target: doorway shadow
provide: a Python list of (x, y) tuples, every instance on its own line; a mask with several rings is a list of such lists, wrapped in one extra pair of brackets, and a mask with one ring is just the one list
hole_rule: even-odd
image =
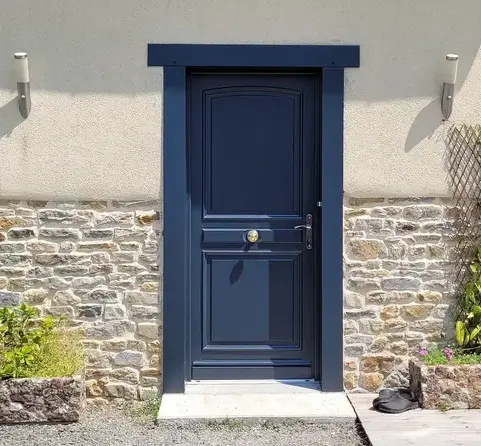
[(293, 387), (307, 391), (305, 392), (314, 391), (321, 391), (321, 387), (319, 381), (305, 380), (290, 380), (274, 379), (275, 382), (281, 385), (288, 387)]

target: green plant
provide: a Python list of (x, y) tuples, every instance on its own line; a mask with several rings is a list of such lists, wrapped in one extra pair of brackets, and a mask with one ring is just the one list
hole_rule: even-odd
[(4, 377), (21, 377), (27, 374), (28, 369), (32, 368), (39, 353), (41, 340), (50, 333), (54, 325), (51, 317), (43, 319), (37, 323), (32, 322), (38, 316), (35, 309), (26, 305), (11, 308), (7, 307), (0, 309), (0, 347), (3, 352), (3, 356), (0, 371), (0, 375)]
[(449, 405), (443, 402), (439, 402), (441, 403), (438, 403), (437, 408), (440, 412), (447, 412), (449, 409)]
[(161, 397), (155, 395), (150, 397), (143, 401), (136, 401), (126, 407), (127, 413), (132, 417), (141, 421), (151, 422), (156, 420), (160, 406), (161, 402)]
[(65, 318), (49, 316), (40, 319), (35, 308), (23, 304), (17, 307), (7, 307), (0, 309), (0, 377), (4, 378), (69, 376), (78, 371), (83, 363), (83, 357), (78, 333), (67, 328)]
[(463, 289), (462, 293), (458, 296), (459, 312), (455, 326), (456, 338), (457, 344), (467, 350), (471, 350), (474, 353), (481, 353), (481, 247), (478, 247), (475, 258), (471, 263), (469, 269), (470, 277)]
[(82, 338), (80, 331), (72, 328), (68, 328), (65, 323), (61, 323), (56, 327), (41, 341), (40, 350), (37, 360), (29, 373), (29, 376), (44, 377), (68, 377), (79, 373), (82, 369), (84, 365), (84, 354), (81, 342)]
[(476, 364), (481, 364), (481, 355), (468, 352), (458, 347), (452, 347), (446, 346), (442, 348), (436, 344), (432, 344), (432, 346), (420, 348), (418, 352), (423, 362), (427, 365), (436, 365), (449, 364), (453, 365)]

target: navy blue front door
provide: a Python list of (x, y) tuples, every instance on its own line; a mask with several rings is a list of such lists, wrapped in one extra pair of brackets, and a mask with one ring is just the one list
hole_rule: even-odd
[[(188, 132), (191, 207), (190, 298), (190, 342), (188, 352), (191, 379), (314, 379), (318, 373), (316, 363), (317, 307), (315, 301), (315, 253), (317, 246), (318, 219), (316, 204), (319, 194), (316, 185), (317, 103), (319, 78), (317, 74), (231, 73), (190, 73), (189, 77)], [(310, 223), (311, 215), (313, 230), (299, 227)]]

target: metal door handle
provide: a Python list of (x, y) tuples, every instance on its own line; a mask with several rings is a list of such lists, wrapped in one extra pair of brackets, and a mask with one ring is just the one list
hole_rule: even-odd
[(312, 249), (312, 232), (313, 218), (312, 214), (307, 214), (306, 217), (306, 223), (302, 225), (295, 226), (295, 229), (305, 229), (305, 244), (307, 249)]

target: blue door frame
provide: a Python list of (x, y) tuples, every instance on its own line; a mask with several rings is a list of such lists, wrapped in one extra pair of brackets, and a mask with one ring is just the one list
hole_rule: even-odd
[(358, 45), (225, 45), (191, 44), (148, 44), (148, 66), (163, 66), (163, 166), (164, 234), (163, 346), (163, 387), (165, 393), (183, 393), (185, 389), (188, 327), (187, 309), (189, 290), (190, 226), (190, 198), (188, 192), (187, 118), (187, 69), (204, 67), (219, 68), (235, 67), (239, 68), (322, 69), (321, 99), (320, 181), (322, 204), (321, 224), (320, 277), (320, 341), (319, 350), (321, 365), (320, 382), (323, 391), (341, 391), (343, 387), (343, 279), (342, 271), (343, 233), (343, 117), (344, 95), (344, 68), (360, 66), (360, 49)]

